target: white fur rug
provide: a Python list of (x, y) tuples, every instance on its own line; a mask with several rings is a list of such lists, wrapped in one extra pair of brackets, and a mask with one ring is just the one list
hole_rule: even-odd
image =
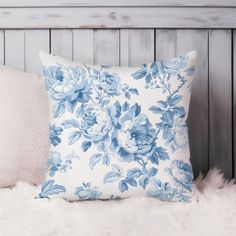
[(198, 189), (191, 203), (173, 203), (161, 202), (155, 199), (147, 198), (133, 198), (116, 201), (97, 201), (69, 203), (63, 200), (37, 200), (33, 199), (39, 187), (34, 187), (24, 183), (20, 183), (13, 189), (4, 189), (0, 190), (0, 236), (77, 236), (83, 235), (102, 236), (111, 235), (124, 236), (155, 235), (206, 236), (232, 236), (236, 235), (236, 185), (232, 182), (226, 182), (223, 178), (222, 174), (217, 170), (211, 170), (205, 179), (200, 178), (195, 182)]

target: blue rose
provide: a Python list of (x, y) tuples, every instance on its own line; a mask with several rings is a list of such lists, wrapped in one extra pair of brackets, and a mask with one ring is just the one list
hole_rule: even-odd
[(57, 146), (60, 142), (61, 144), (61, 139), (59, 137), (62, 133), (63, 129), (61, 127), (57, 127), (54, 125), (51, 126), (50, 124), (49, 131), (49, 136), (51, 144), (53, 144), (53, 146)]
[(91, 188), (91, 183), (83, 183), (83, 185), (81, 186), (76, 188), (75, 195), (81, 200), (93, 200), (98, 199), (101, 195), (101, 194), (96, 187)]
[(193, 174), (191, 165), (187, 163), (180, 160), (175, 160), (173, 161), (172, 162), (170, 168), (167, 168), (166, 171), (172, 178), (175, 184), (176, 185), (188, 191), (191, 191), (192, 189)]
[(99, 79), (99, 89), (103, 90), (104, 92), (110, 96), (116, 96), (120, 95), (121, 91), (121, 86), (120, 79), (117, 75), (113, 74), (110, 74), (107, 72), (102, 73), (102, 74)]
[(141, 114), (137, 116), (137, 117), (123, 121), (120, 128), (115, 132), (115, 136), (112, 140), (111, 148), (115, 148), (122, 160), (127, 161), (131, 161), (135, 158), (140, 158), (151, 155), (153, 148), (157, 145), (155, 144), (156, 136), (156, 130), (152, 126), (145, 114)]
[(161, 66), (160, 64), (159, 69), (160, 73), (167, 73), (175, 75), (179, 74), (181, 69), (183, 69), (187, 66), (188, 60), (188, 56), (186, 55), (184, 55), (177, 58), (172, 59), (168, 61), (161, 62)]
[(51, 92), (52, 98), (60, 103), (61, 106), (62, 102), (69, 111), (73, 112), (74, 109), (77, 103), (84, 103), (89, 101), (90, 97), (90, 90), (91, 88), (89, 79), (87, 79), (87, 74), (85, 70), (79, 67), (65, 67), (61, 65), (56, 66), (51, 66), (44, 69), (44, 73), (46, 78), (47, 89)]
[(111, 120), (107, 111), (97, 104), (94, 104), (90, 105), (86, 105), (83, 111), (83, 115), (81, 123), (81, 129), (85, 137), (93, 141), (94, 142), (98, 142), (104, 140), (107, 136), (109, 131), (112, 127), (112, 125)]

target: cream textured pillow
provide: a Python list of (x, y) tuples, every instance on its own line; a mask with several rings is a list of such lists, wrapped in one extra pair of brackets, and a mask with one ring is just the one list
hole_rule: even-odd
[(45, 165), (47, 161), (48, 153), (48, 103), (43, 79), (36, 75), (21, 72), (8, 68), (4, 66), (0, 66), (0, 187), (5, 187), (14, 185), (18, 181), (26, 181), (34, 184), (38, 184), (42, 181), (45, 174)]

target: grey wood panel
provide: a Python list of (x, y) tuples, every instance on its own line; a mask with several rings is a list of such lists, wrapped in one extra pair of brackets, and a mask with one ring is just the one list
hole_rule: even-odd
[(232, 53), (231, 30), (211, 30), (209, 34), (209, 120), (210, 118), (209, 125), (209, 161), (210, 167), (217, 167), (223, 170), (227, 178), (232, 178), (232, 70), (231, 72), (232, 64), (231, 55)]
[(73, 60), (74, 60), (90, 64), (93, 64), (94, 62), (94, 31), (91, 29), (81, 29), (79, 30), (73, 30)]
[(130, 7), (83, 7), (79, 8), (73, 7), (61, 7), (55, 8), (50, 8), (22, 8), (0, 8), (0, 28), (72, 28), (236, 28), (236, 8), (218, 8), (207, 7), (203, 8), (199, 7), (190, 8), (182, 7), (138, 7), (134, 8)]
[(192, 86), (192, 92), (189, 113), (188, 121), (189, 129), (189, 138), (191, 154), (191, 161), (193, 165), (193, 169), (196, 177), (201, 171), (204, 174), (206, 174), (208, 170), (208, 109), (208, 30), (177, 30), (177, 55), (180, 55), (189, 51), (194, 50), (198, 50), (198, 63), (196, 72), (194, 80)]
[(39, 50), (49, 51), (49, 30), (5, 30), (5, 64), (7, 65), (23, 71), (38, 73), (42, 73), (42, 69), (40, 59), (38, 54)]
[(94, 59), (94, 63), (97, 64), (115, 65), (119, 65), (119, 30), (95, 30), (94, 33), (94, 53), (95, 51)]
[(25, 67), (24, 50), (24, 30), (6, 30), (5, 33), (5, 64), (14, 68), (17, 69), (24, 71)]
[(5, 52), (4, 45), (4, 31), (2, 30), (0, 30), (0, 65), (6, 64), (5, 63), (4, 56)]
[(120, 55), (120, 63), (121, 65), (130, 66), (135, 66), (140, 65), (144, 63), (152, 62), (154, 59), (154, 30), (152, 29), (126, 29), (128, 30), (123, 29), (120, 33), (120, 48), (121, 46)]
[(201, 0), (195, 1), (197, 0), (145, 0), (147, 1), (139, 0), (134, 1), (132, 0), (99, 0), (101, 1), (95, 0), (77, 0), (73, 1), (63, 0), (23, 0), (19, 1), (13, 0), (1, 0), (0, 7), (29, 7), (36, 6), (40, 7), (47, 6), (58, 6), (62, 7), (75, 6), (236, 6), (236, 2), (233, 0)]
[(54, 29), (52, 30), (51, 31), (51, 52), (64, 57), (71, 60), (73, 59), (73, 37), (72, 30), (60, 30)]
[(234, 156), (233, 159), (233, 170), (234, 178), (236, 178), (236, 30), (233, 30), (233, 142), (234, 140), (233, 146), (234, 144), (233, 151)]
[(48, 52), (49, 52), (49, 30), (26, 30), (25, 33), (24, 48), (25, 56), (24, 54), (25, 62), (25, 71), (34, 73), (38, 73), (42, 74), (42, 69), (41, 62), (39, 56), (39, 51), (42, 50)]
[(156, 43), (155, 41), (156, 47), (156, 59), (159, 60), (164, 59), (168, 59), (172, 58), (176, 56), (176, 52), (177, 36), (177, 31), (175, 30), (170, 29), (158, 30), (157, 28), (156, 33)]

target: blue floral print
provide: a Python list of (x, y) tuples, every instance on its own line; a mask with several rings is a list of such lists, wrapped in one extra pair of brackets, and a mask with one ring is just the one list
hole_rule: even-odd
[(49, 128), (49, 133), (50, 141), (52, 145), (56, 146), (61, 143), (61, 140), (59, 136), (61, 135), (63, 130), (62, 127), (56, 127), (55, 125), (51, 125)]
[(52, 177), (57, 173), (55, 172), (60, 171), (60, 173), (66, 173), (66, 172), (68, 169), (72, 169), (72, 163), (73, 159), (79, 159), (79, 157), (74, 154), (76, 153), (73, 152), (62, 159), (61, 156), (62, 155), (58, 152), (50, 152), (49, 156), (48, 165), (48, 172), (51, 177)]
[(79, 200), (93, 200), (97, 199), (102, 195), (101, 192), (98, 191), (98, 188), (94, 187), (91, 186), (91, 183), (83, 183), (82, 186), (76, 188), (75, 195), (78, 196)]
[(184, 190), (189, 191), (191, 191), (192, 187), (193, 175), (192, 169), (190, 165), (190, 164), (184, 162), (180, 160), (176, 160), (172, 161), (170, 168), (166, 168), (166, 172), (172, 177), (175, 185), (180, 187)]
[(60, 194), (60, 193), (64, 193), (66, 192), (66, 188), (65, 187), (61, 185), (55, 184), (55, 181), (53, 180), (47, 180), (49, 181), (45, 181), (42, 186), (42, 191), (35, 197), (38, 198), (47, 198), (49, 199), (51, 195)]
[[(157, 198), (166, 201), (186, 201), (190, 198), (193, 186), (193, 174), (189, 160), (188, 135), (186, 121), (188, 113), (188, 103), (191, 84), (191, 77), (196, 69), (189, 53), (180, 57), (167, 61), (159, 61), (149, 64), (144, 64), (136, 68), (129, 68), (126, 79), (119, 69), (108, 66), (90, 66), (83, 64), (73, 65), (62, 62), (54, 56), (50, 56), (52, 62), (44, 65), (44, 74), (51, 105), (52, 120), (50, 130), (51, 151), (48, 162), (48, 180), (42, 185), (42, 192), (37, 196), (41, 198), (68, 193), (68, 199), (79, 200), (114, 199), (129, 196), (129, 192), (137, 190), (142, 191), (148, 196)], [(63, 180), (63, 176), (69, 176), (73, 182), (68, 187)], [(109, 185), (114, 192), (106, 192)], [(56, 185), (55, 181), (66, 185)], [(150, 91), (151, 97), (145, 97)], [(180, 155), (184, 155), (183, 159)]]
[(69, 112), (73, 112), (75, 108), (78, 103), (85, 103), (89, 101), (90, 96), (90, 82), (86, 79), (86, 75), (85, 70), (79, 67), (70, 67), (66, 68), (62, 65), (58, 65), (56, 66), (51, 66), (47, 68), (44, 67), (44, 73), (46, 78), (47, 76), (46, 85), (47, 87), (52, 99), (55, 101), (52, 112), (56, 118), (57, 117), (63, 115), (66, 108)]

